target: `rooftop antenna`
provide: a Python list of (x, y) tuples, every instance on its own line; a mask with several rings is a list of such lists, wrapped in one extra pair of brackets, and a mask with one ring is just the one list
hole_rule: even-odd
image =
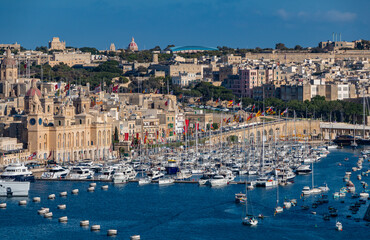
[(340, 40), (339, 40), (341, 43), (341, 33), (339, 33), (339, 36)]
[(335, 42), (337, 42), (338, 37), (338, 33), (334, 34), (336, 35), (335, 38)]
[(334, 35), (335, 33), (333, 31), (332, 36), (332, 40), (334, 43)]

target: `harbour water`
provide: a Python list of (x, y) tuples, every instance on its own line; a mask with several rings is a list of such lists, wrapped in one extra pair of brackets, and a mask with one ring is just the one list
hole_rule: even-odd
[[(279, 188), (280, 206), (285, 199), (298, 199), (298, 205), (274, 216), (274, 209), (276, 205), (276, 188), (256, 188), (248, 193), (250, 206), (249, 212), (253, 211), (254, 215), (262, 214), (266, 217), (255, 227), (249, 227), (241, 224), (245, 206), (234, 202), (234, 193), (245, 192), (244, 184), (230, 185), (220, 188), (201, 187), (196, 184), (175, 184), (167, 186), (159, 186), (155, 184), (140, 186), (136, 183), (130, 183), (122, 185), (108, 184), (110, 189), (103, 191), (100, 187), (108, 183), (97, 183), (95, 192), (86, 192), (90, 182), (57, 182), (37, 181), (31, 184), (30, 194), (29, 198), (0, 198), (0, 202), (6, 202), (8, 206), (4, 209), (0, 209), (0, 239), (107, 239), (106, 233), (107, 229), (118, 229), (118, 234), (115, 239), (126, 239), (135, 234), (141, 235), (141, 239), (190, 239), (194, 240), (203, 239), (283, 239), (369, 239), (370, 226), (362, 219), (369, 203), (361, 206), (357, 214), (353, 215), (349, 209), (350, 205), (358, 200), (350, 198), (352, 194), (348, 193), (346, 197), (339, 199), (333, 199), (333, 193), (338, 191), (346, 184), (342, 181), (346, 171), (356, 165), (360, 150), (346, 149), (332, 150), (328, 156), (315, 164), (314, 169), (315, 185), (319, 186), (327, 182), (329, 189), (329, 203), (321, 205), (316, 209), (302, 210), (301, 205), (310, 205), (321, 195), (316, 195), (300, 198), (301, 191), (304, 186), (311, 186), (311, 175), (297, 176), (294, 184)], [(101, 225), (101, 232), (91, 232), (89, 228), (83, 228), (79, 226), (79, 222), (86, 219), (90, 221), (90, 225), (97, 224)], [(329, 205), (337, 208), (339, 214), (337, 218), (332, 218), (328, 221), (323, 221), (323, 215), (327, 213)], [(42, 207), (48, 207), (54, 215), (52, 219), (46, 219), (36, 213)], [(362, 191), (362, 186), (355, 176), (361, 172), (352, 173), (351, 179), (355, 185), (357, 194)], [(339, 232), (335, 230), (336, 219), (343, 223), (343, 231)], [(68, 216), (68, 223), (59, 223), (58, 218), (62, 216)], [(18, 206), (18, 200), (28, 199), (27, 206)], [(41, 196), (41, 203), (31, 202), (34, 196)], [(48, 200), (47, 196), (52, 193), (56, 194), (56, 200)], [(67, 208), (63, 210), (56, 209), (58, 204), (66, 204)], [(68, 197), (58, 197), (61, 191), (68, 191)], [(77, 195), (72, 195), (71, 190), (77, 188), (81, 192)], [(369, 163), (366, 159), (363, 165), (363, 169), (369, 169)], [(365, 176), (362, 180), (368, 183), (370, 178)], [(352, 215), (352, 219), (347, 219), (346, 215)], [(362, 218), (358, 223), (354, 218)], [(343, 161), (347, 156), (350, 161)], [(317, 212), (315, 216), (311, 211)]]

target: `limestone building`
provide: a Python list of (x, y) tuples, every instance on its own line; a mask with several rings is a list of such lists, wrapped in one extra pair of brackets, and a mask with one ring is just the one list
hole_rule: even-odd
[(52, 41), (49, 41), (49, 50), (64, 50), (66, 49), (66, 45), (65, 41), (61, 42), (59, 38), (60, 37), (53, 37)]
[(81, 95), (73, 102), (69, 99), (65, 99), (61, 102), (55, 100), (51, 98), (43, 98), (41, 93), (37, 88), (34, 81), (31, 88), (27, 93), (25, 100), (25, 111), (27, 114), (22, 117), (22, 131), (27, 132), (23, 136), (22, 142), (26, 145), (28, 151), (32, 153), (36, 152), (38, 160), (54, 159), (58, 162), (72, 162), (85, 159), (100, 160), (108, 158), (114, 152), (110, 152), (112, 133), (112, 123), (108, 116), (97, 111), (91, 114), (89, 111), (89, 102), (87, 97)]

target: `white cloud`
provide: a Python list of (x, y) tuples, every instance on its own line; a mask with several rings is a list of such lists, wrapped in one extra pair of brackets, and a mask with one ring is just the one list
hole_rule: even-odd
[(277, 10), (277, 15), (283, 19), (286, 20), (289, 18), (289, 15), (286, 10), (282, 9), (278, 9), (280, 10)]
[(336, 22), (349, 22), (354, 20), (357, 16), (357, 14), (349, 12), (343, 12), (335, 10), (330, 10), (325, 13), (324, 18), (329, 21)]
[(336, 10), (320, 11), (312, 12), (300, 11), (296, 13), (294, 12), (289, 12), (284, 9), (279, 9), (276, 13), (278, 17), (279, 17), (284, 20), (291, 20), (296, 21), (294, 20), (317, 21), (342, 22), (350, 22), (356, 19), (357, 18), (357, 14), (356, 13), (348, 12), (344, 12)]

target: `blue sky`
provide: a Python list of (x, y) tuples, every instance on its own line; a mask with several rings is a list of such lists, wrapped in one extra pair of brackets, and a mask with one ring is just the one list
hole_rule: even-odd
[(25, 47), (33, 49), (37, 46), (46, 46), (53, 36), (58, 36), (70, 46), (80, 47), (87, 46), (107, 49), (112, 41), (119, 48), (127, 47), (133, 35), (140, 49), (148, 49), (158, 45), (163, 48), (169, 44), (182, 45), (227, 46), (237, 48), (274, 47), (276, 42), (283, 42), (289, 47), (293, 47), (297, 44), (304, 46), (316, 46), (319, 41), (331, 39), (333, 32), (340, 32), (343, 40), (370, 39), (370, 0), (349, 1), (345, 0), (198, 0), (66, 0), (59, 1), (49, 0), (0, 0), (0, 19), (1, 25), (0, 43), (12, 43), (16, 41)]

